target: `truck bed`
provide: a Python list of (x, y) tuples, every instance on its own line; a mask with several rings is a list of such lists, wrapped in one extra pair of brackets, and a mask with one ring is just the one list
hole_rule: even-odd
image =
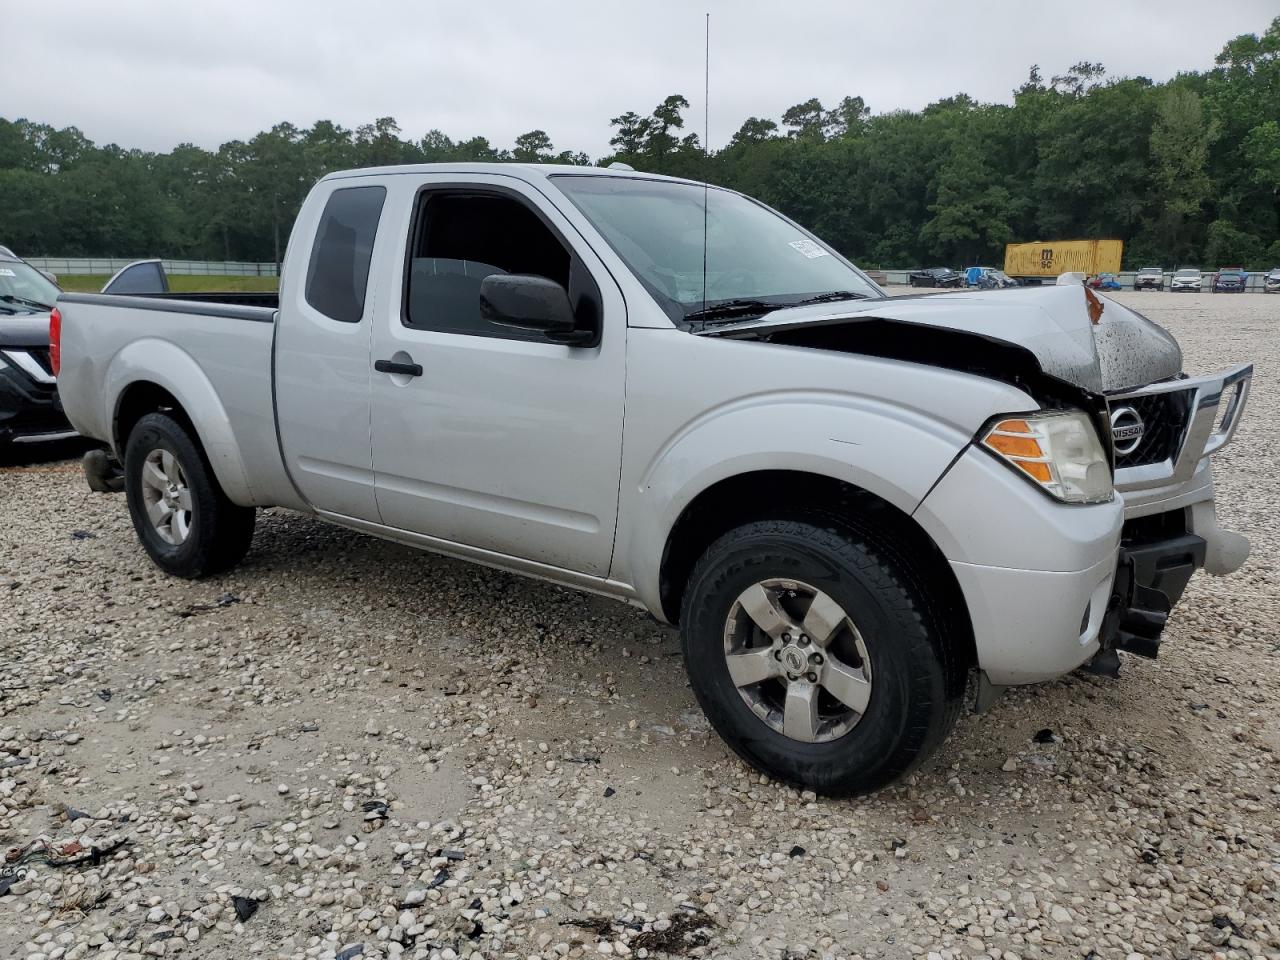
[(279, 505), (303, 507), (284, 470), (276, 435), (272, 371), (277, 294), (121, 295), (66, 293), (59, 296), (63, 365), (57, 386), (73, 423), (81, 433), (112, 445), (118, 455), (123, 455), (117, 421), (131, 391), (141, 382), (185, 398), (187, 409), (217, 476), (232, 500), (243, 505)]

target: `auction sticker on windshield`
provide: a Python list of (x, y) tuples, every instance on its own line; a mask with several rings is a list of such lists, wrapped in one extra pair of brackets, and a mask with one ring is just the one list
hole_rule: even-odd
[(807, 258), (812, 259), (829, 255), (827, 251), (818, 244), (808, 239), (800, 239), (789, 243), (788, 245), (802, 254)]
[(0, 268), (0, 276), (15, 277), (16, 273), (12, 270), (7, 268)]

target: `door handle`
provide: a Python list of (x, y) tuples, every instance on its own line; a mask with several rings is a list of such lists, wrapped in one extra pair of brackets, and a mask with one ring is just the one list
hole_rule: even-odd
[(374, 369), (379, 372), (391, 374), (397, 374), (416, 377), (423, 375), (423, 369), (420, 364), (399, 362), (388, 360), (377, 360), (374, 364)]

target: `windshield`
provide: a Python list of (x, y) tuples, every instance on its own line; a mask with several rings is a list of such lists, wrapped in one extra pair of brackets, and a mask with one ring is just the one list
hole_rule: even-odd
[(1200, 271), (1192, 269), (1182, 269), (1177, 272), (1177, 276), (1182, 277), (1200, 277)]
[(1155, 267), (1144, 267), (1138, 272), (1145, 274), (1153, 274), (1162, 272), (1161, 268)]
[(831, 300), (883, 296), (877, 287), (828, 247), (766, 207), (736, 193), (695, 184), (610, 176), (556, 175), (555, 184), (592, 223), (673, 320), (679, 322), (712, 316), (717, 305), (736, 310), (735, 320), (815, 298)]
[(59, 293), (59, 288), (36, 269), (21, 261), (0, 260), (0, 314), (15, 312), (35, 312), (52, 306)]

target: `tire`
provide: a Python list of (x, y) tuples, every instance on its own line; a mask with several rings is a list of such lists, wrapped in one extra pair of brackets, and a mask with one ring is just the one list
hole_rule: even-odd
[[(875, 546), (874, 539), (820, 518), (797, 520), (763, 520), (736, 528), (712, 544), (694, 567), (682, 603), (681, 629), (686, 668), (696, 697), (715, 730), (743, 760), (772, 777), (831, 795), (861, 794), (880, 789), (912, 771), (946, 738), (958, 717), (963, 698), (963, 673), (933, 622), (920, 581)], [(773, 641), (759, 627), (743, 599), (759, 590), (773, 598), (772, 611), (784, 609), (791, 629), (804, 629), (806, 591), (818, 591), (848, 616), (824, 644), (785, 633)], [(838, 673), (770, 677), (739, 689), (731, 674), (729, 646), (741, 639), (760, 670), (810, 669), (795, 654), (818, 655), (819, 671), (839, 667)], [(826, 686), (851, 672), (865, 677), (860, 710), (849, 710)], [(808, 721), (793, 728), (818, 733), (807, 740), (789, 735), (791, 694), (799, 691), (801, 703), (808, 692), (819, 706), (817, 725), (803, 709), (796, 713)]]
[[(184, 425), (165, 413), (152, 413), (140, 419), (129, 434), (124, 459), (124, 484), (131, 517), (140, 542), (155, 564), (172, 575), (193, 579), (225, 571), (239, 562), (250, 547), (255, 523), (255, 510), (232, 503), (223, 492), (202, 450)], [(165, 518), (153, 523), (152, 515)]]

